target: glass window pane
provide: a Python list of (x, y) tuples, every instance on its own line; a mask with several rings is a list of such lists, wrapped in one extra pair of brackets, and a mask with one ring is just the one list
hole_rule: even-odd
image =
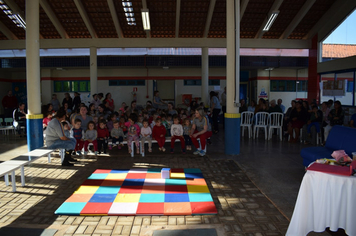
[(80, 80), (79, 85), (80, 92), (86, 92), (87, 90), (87, 82), (85, 81), (81, 81)]
[(78, 92), (79, 90), (79, 85), (78, 81), (72, 81), (72, 92)]
[[(346, 73), (337, 73), (336, 76), (337, 77), (336, 82), (334, 86), (334, 92), (335, 100), (339, 100), (340, 101), (342, 105), (352, 105), (353, 99), (353, 91), (347, 92), (348, 90), (348, 86), (351, 82), (353, 85), (353, 72), (350, 72)], [(351, 86), (351, 90), (353, 90), (353, 86)]]
[(63, 81), (63, 92), (70, 92), (70, 82), (68, 81)]
[(144, 87), (145, 83), (145, 80), (137, 80), (137, 85), (143, 85)]
[(273, 91), (278, 91), (278, 81), (276, 80), (271, 80), (270, 83), (270, 90)]
[(60, 81), (55, 81), (54, 84), (54, 92), (61, 92), (62, 90), (62, 82)]
[(287, 83), (286, 87), (286, 91), (292, 92), (296, 91), (295, 86), (296, 82), (295, 84), (295, 81), (286, 81), (286, 85)]
[(136, 81), (134, 80), (128, 80), (127, 83), (127, 85), (136, 85)]
[(280, 80), (279, 83), (279, 91), (286, 91), (286, 81), (284, 81)]

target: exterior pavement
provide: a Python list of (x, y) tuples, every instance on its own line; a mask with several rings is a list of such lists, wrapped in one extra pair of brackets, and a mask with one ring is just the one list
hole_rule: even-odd
[[(179, 143), (175, 145), (176, 153), (172, 154), (159, 152), (157, 144), (153, 144), (154, 153), (147, 153), (144, 158), (137, 156), (131, 159), (126, 147), (121, 150), (114, 149), (110, 151), (108, 155), (80, 157), (80, 162), (73, 167), (61, 167), (59, 158), (52, 158), (52, 163), (48, 163), (46, 156), (25, 167), (26, 187), (21, 187), (19, 170), (16, 174), (17, 192), (11, 193), (11, 186), (5, 186), (5, 182), (0, 182), (0, 227), (47, 228), (59, 230), (55, 235), (152, 235), (154, 230), (173, 229), (216, 228), (218, 235), (269, 236), (284, 235), (288, 227), (304, 171), (301, 158), (299, 154), (302, 144), (290, 144), (275, 137), (271, 141), (266, 141), (262, 138), (254, 140), (243, 137), (241, 143), (241, 155), (230, 156), (224, 155), (224, 131), (212, 137), (213, 144), (208, 146), (208, 155), (204, 157), (194, 156), (191, 152), (184, 155), (179, 151)], [(218, 215), (186, 216), (62, 216), (54, 215), (54, 211), (64, 202), (95, 169), (133, 168), (134, 167), (152, 168), (157, 167), (186, 168), (201, 168), (218, 211)], [(0, 149), (0, 161), (4, 161), (27, 152), (26, 140), (10, 135), (0, 135), (2, 142)], [(308, 235), (330, 235), (326, 233), (311, 233)]]

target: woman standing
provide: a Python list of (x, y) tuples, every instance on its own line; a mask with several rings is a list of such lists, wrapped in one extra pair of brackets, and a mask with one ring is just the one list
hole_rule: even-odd
[(219, 132), (218, 121), (218, 117), (220, 113), (221, 109), (221, 105), (219, 100), (214, 91), (211, 91), (210, 94), (210, 104), (211, 106), (210, 111), (212, 112), (213, 128), (215, 134)]
[(111, 93), (107, 93), (104, 101), (107, 102), (108, 106), (108, 108), (112, 111), (110, 112), (114, 112), (115, 107), (114, 102), (114, 101), (111, 96)]
[[(292, 110), (290, 117), (290, 122), (288, 126), (288, 132), (291, 138), (290, 137), (290, 142), (296, 142), (299, 140), (300, 134), (300, 130), (306, 123), (308, 118), (308, 114), (304, 107), (303, 106), (301, 101), (298, 101), (296, 104), (296, 108)], [(295, 133), (295, 137), (293, 137), (293, 130)]]
[(331, 110), (328, 115), (328, 119), (330, 123), (324, 128), (324, 143), (326, 142), (328, 135), (333, 126), (338, 125), (343, 125), (344, 121), (344, 112), (341, 106), (341, 102), (339, 101), (335, 101), (334, 104), (334, 109)]
[(73, 101), (70, 95), (68, 94), (70, 93), (65, 93), (65, 97), (62, 102), (62, 106), (64, 107), (64, 104), (67, 103), (68, 105), (68, 109), (72, 110), (73, 108)]
[[(195, 110), (195, 119), (193, 120), (192, 127), (190, 133), (190, 137), (194, 146), (195, 146), (197, 150), (192, 154), (197, 155), (203, 156), (206, 154), (204, 150), (205, 150), (206, 142), (207, 139), (212, 136), (212, 133), (207, 119), (205, 116), (204, 110), (201, 108), (199, 108)], [(201, 149), (199, 147), (198, 137), (200, 139)]]

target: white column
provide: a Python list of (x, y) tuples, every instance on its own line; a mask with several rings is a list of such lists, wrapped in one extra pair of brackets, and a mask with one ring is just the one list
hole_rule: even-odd
[[(226, 62), (227, 60), (226, 71), (226, 94), (227, 98), (226, 99), (227, 113), (238, 113), (238, 108), (234, 105), (235, 97), (235, 90), (236, 88), (235, 83), (236, 69), (235, 44), (236, 37), (235, 30), (235, 7), (234, 0), (226, 0), (227, 7), (226, 18), (228, 19), (227, 22), (226, 35), (227, 47), (226, 52), (227, 50)], [(239, 4), (240, 1), (236, 1), (236, 4)]]
[(90, 94), (92, 95), (97, 93), (97, 48), (95, 47), (90, 47)]
[(27, 0), (26, 3), (26, 56), (27, 92), (27, 100), (28, 114), (31, 115), (37, 114), (41, 114), (41, 110), (40, 83), (40, 61), (39, 48), (40, 50), (39, 41), (39, 0)]
[(202, 66), (201, 91), (201, 95), (202, 103), (203, 101), (205, 106), (206, 106), (210, 104), (209, 99), (209, 93), (208, 89), (209, 83), (209, 58), (208, 49), (209, 48), (205, 47), (203, 48), (202, 49)]
[(238, 1), (235, 1), (235, 104), (238, 104), (237, 113), (239, 112), (240, 100), (239, 98), (240, 94), (239, 95), (240, 89), (240, 0), (236, 0)]

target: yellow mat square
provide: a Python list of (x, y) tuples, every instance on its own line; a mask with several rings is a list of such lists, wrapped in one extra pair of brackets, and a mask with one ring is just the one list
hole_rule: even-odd
[(183, 173), (171, 173), (170, 176), (170, 178), (184, 179), (185, 178), (185, 174)]
[(189, 185), (187, 186), (188, 192), (189, 193), (209, 193), (209, 188), (205, 185)]
[(124, 180), (126, 178), (127, 174), (128, 173), (116, 173), (112, 174), (107, 174), (109, 175), (105, 178), (106, 180), (109, 179), (122, 180), (120, 179)]
[(114, 202), (133, 202), (131, 203), (139, 202), (139, 201), (141, 194), (118, 194), (115, 199)]
[(99, 186), (81, 186), (73, 193), (78, 194), (90, 194), (94, 193), (98, 190)]

